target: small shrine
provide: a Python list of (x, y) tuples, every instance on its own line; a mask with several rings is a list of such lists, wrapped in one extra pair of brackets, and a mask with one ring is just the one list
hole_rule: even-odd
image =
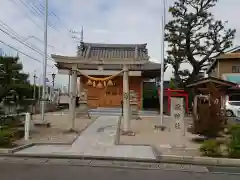
[[(123, 117), (124, 131), (130, 131), (130, 124), (129, 122), (131, 118), (137, 118), (137, 111), (142, 108), (143, 85), (143, 81), (147, 79), (151, 79), (159, 76), (160, 72), (160, 64), (154, 63), (149, 61), (147, 46), (147, 44), (112, 44), (90, 43), (86, 43), (82, 41), (78, 47), (77, 52), (77, 56), (72, 56), (52, 55), (52, 57), (56, 62), (60, 74), (68, 74), (71, 80), (70, 104), (69, 108), (71, 112), (70, 115), (73, 123), (76, 115), (85, 115), (88, 108), (108, 107), (121, 108), (121, 104), (123, 104)], [(79, 107), (76, 108), (75, 98), (79, 96)], [(72, 128), (74, 128), (75, 124), (72, 124)], [(84, 95), (81, 92), (86, 91)], [(134, 94), (129, 94), (134, 91)]]
[(193, 112), (193, 132), (197, 134), (207, 134), (210, 136), (216, 136), (215, 132), (217, 132), (223, 128), (223, 126), (226, 122), (225, 113), (225, 108), (224, 95), (225, 97), (227, 91), (233, 87), (234, 87), (238, 86), (234, 83), (220, 79), (212, 77), (207, 77), (209, 78), (204, 78), (197, 81), (193, 83), (188, 85), (187, 87), (192, 89), (194, 93)]

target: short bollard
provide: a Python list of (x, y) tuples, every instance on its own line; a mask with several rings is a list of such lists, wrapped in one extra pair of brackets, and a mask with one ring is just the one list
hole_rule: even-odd
[(25, 140), (29, 140), (29, 136), (30, 126), (30, 113), (26, 113), (25, 116), (25, 131), (24, 138)]

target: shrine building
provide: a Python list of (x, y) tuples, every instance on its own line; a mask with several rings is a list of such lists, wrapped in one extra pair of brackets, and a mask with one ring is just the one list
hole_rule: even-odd
[[(87, 101), (89, 108), (106, 107), (120, 107), (123, 100), (124, 85), (124, 81), (126, 82), (129, 89), (124, 91), (132, 90), (137, 94), (138, 108), (141, 109), (143, 104), (143, 83), (148, 80), (156, 78), (160, 76), (160, 64), (151, 62), (149, 60), (147, 44), (112, 44), (90, 43), (81, 42), (77, 49), (77, 55), (73, 57), (58, 55), (51, 55), (56, 62), (60, 74), (71, 74), (73, 69), (77, 71), (76, 75), (78, 79), (77, 87), (79, 90), (76, 95), (83, 90), (87, 92)], [(127, 74), (125, 77), (125, 81), (123, 75), (126, 70)]]

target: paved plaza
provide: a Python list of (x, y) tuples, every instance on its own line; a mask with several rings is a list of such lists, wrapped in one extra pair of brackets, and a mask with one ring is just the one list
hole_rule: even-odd
[(147, 159), (155, 159), (155, 155), (151, 146), (142, 146), (120, 145), (115, 145), (115, 139), (116, 141), (119, 120), (120, 120), (118, 116), (100, 116), (85, 130), (77, 138), (72, 145), (37, 145), (24, 149), (20, 151), (16, 152), (16, 154), (56, 154), (69, 155), (67, 154), (74, 155), (91, 156), (112, 157), (130, 158)]
[[(120, 108), (98, 108), (90, 110), (91, 119), (87, 118), (76, 118), (76, 130), (80, 133), (68, 132), (67, 131), (70, 127), (71, 122), (69, 121), (68, 110), (46, 114), (46, 120), (51, 123), (51, 128), (36, 128), (32, 131), (30, 140), (28, 141), (21, 140), (17, 142), (19, 145), (29, 143), (44, 143), (44, 145), (35, 145), (17, 152), (15, 154), (49, 154), (76, 155), (110, 157), (117, 157), (155, 159), (156, 156), (165, 155), (194, 156), (199, 156), (200, 154), (198, 150), (199, 144), (194, 143), (192, 140), (195, 136), (187, 132), (186, 135), (179, 138), (172, 127), (174, 122), (170, 117), (164, 115), (164, 125), (167, 127), (165, 131), (154, 130), (154, 125), (159, 124), (160, 120), (159, 116), (153, 111), (144, 111), (140, 112), (141, 120), (131, 120), (131, 129), (135, 134), (135, 136), (126, 136), (120, 135), (119, 131), (121, 131), (123, 125), (120, 121), (119, 113), (121, 113)], [(187, 148), (172, 148), (176, 143), (184, 144)], [(33, 120), (40, 120), (40, 115), (35, 115)], [(186, 124), (188, 124), (190, 118), (185, 118)]]
[[(174, 121), (171, 117), (167, 116), (164, 117), (164, 124), (166, 128), (164, 131), (154, 129), (154, 125), (160, 124), (160, 119), (159, 115), (154, 117), (142, 117), (142, 120), (131, 120), (131, 131), (135, 132), (135, 136), (126, 136), (120, 135), (120, 144), (122, 145), (126, 144), (137, 145), (149, 145), (153, 147), (157, 150), (159, 154), (169, 155), (192, 156), (200, 156), (199, 149), (200, 144), (194, 142), (193, 139), (197, 138), (198, 136), (192, 134), (187, 131), (187, 127), (191, 121), (191, 118), (185, 116), (185, 134), (181, 135), (175, 130), (174, 125)], [(121, 122), (121, 127), (123, 127), (123, 122)], [(184, 146), (180, 148), (179, 146)]]
[[(31, 128), (30, 136), (30, 140), (26, 141), (23, 139), (17, 141), (16, 143), (19, 145), (23, 145), (27, 143), (57, 143), (72, 144), (72, 143), (84, 129), (88, 127), (92, 122), (96, 120), (97, 116), (91, 116), (91, 118), (79, 118), (77, 117), (75, 121), (75, 128), (78, 133), (74, 132), (68, 132), (71, 127), (71, 122), (68, 115), (68, 110), (62, 110), (64, 111), (46, 113), (45, 116), (45, 120), (51, 124), (51, 128), (39, 127), (35, 126)], [(38, 114), (32, 116), (32, 121), (33, 123), (37, 122), (41, 122), (41, 116), (42, 115)]]

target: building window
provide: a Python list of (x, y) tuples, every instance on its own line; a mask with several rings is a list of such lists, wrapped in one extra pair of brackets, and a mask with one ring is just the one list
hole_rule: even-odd
[(232, 66), (232, 73), (240, 73), (240, 66)]

